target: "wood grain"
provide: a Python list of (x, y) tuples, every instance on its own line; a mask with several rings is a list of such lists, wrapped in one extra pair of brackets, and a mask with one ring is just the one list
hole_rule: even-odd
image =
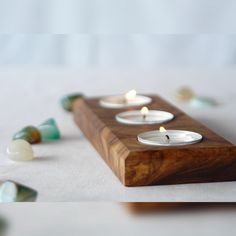
[(149, 146), (142, 144), (137, 141), (137, 135), (142, 132), (159, 129), (160, 125), (151, 125), (131, 126), (118, 123), (114, 118), (117, 113), (134, 109), (140, 109), (141, 107), (121, 109), (108, 109), (100, 107), (99, 102), (99, 98), (81, 99), (75, 102), (73, 109), (75, 121), (88, 139), (120, 180), (126, 186), (141, 186), (167, 184), (174, 184), (204, 182), (227, 181), (236, 180), (236, 147), (209, 129), (193, 119), (183, 112), (157, 96), (150, 96), (154, 100), (148, 106), (149, 109), (154, 109), (167, 111), (172, 113), (176, 116), (174, 120), (164, 125), (167, 129), (182, 129), (201, 133), (204, 137), (203, 141), (199, 143), (191, 145), (178, 147), (161, 147)]

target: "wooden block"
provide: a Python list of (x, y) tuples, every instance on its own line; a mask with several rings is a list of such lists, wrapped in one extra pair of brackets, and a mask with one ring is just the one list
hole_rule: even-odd
[[(203, 135), (204, 137), (202, 142), (192, 145), (176, 147), (161, 147), (149, 146), (142, 144), (137, 141), (137, 134), (144, 132), (159, 129), (160, 125), (151, 125), (131, 126), (118, 123), (115, 119), (116, 114), (123, 111), (132, 110), (132, 108), (126, 109), (110, 109), (102, 108), (99, 104), (99, 98), (84, 99), (80, 99), (75, 102), (73, 110), (75, 121), (85, 135), (115, 174), (125, 186), (143, 186), (152, 185), (193, 183), (202, 182), (229, 181), (236, 180), (236, 147), (232, 144), (213, 132), (209, 129), (193, 119), (177, 108), (171, 105), (158, 96), (150, 96), (154, 100), (148, 105), (149, 109), (154, 109), (167, 111), (172, 113), (176, 116), (174, 120), (164, 125), (167, 129), (179, 129), (197, 132)], [(137, 107), (134, 109), (139, 109), (142, 107)]]

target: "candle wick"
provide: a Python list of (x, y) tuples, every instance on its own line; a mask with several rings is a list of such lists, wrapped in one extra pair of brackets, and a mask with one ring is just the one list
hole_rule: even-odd
[(144, 113), (143, 118), (143, 120), (146, 120), (146, 115)]
[(166, 135), (167, 140), (170, 141), (170, 139), (169, 135)]

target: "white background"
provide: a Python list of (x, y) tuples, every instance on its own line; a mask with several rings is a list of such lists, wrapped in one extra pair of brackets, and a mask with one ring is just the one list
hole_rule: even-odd
[(157, 66), (170, 65), (221, 66), (236, 65), (236, 47), (235, 38), (236, 28), (235, 24), (236, 18), (235, 14), (236, 2), (232, 0), (149, 0), (41, 0), (11, 0), (7, 1), (1, 0), (0, 5), (0, 64), (8, 65), (21, 64), (33, 65), (48, 64), (84, 66)]

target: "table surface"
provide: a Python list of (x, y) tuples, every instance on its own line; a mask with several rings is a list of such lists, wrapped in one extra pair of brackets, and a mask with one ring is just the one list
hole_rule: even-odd
[[(89, 68), (77, 69), (67, 68), (0, 68), (0, 75), (1, 84), (0, 91), (0, 104), (2, 108), (0, 123), (0, 181), (11, 179), (36, 189), (39, 193), (38, 201), (122, 201), (232, 201), (236, 201), (236, 182), (193, 184), (141, 187), (128, 188), (123, 186), (99, 156), (74, 123), (71, 114), (62, 110), (59, 104), (60, 98), (65, 94), (79, 91), (84, 93), (88, 96), (96, 96), (122, 93), (134, 89), (141, 93), (157, 93), (234, 144), (236, 144), (236, 128), (235, 124), (236, 116), (236, 69), (187, 69), (181, 68), (146, 69), (136, 68), (125, 69)], [(55, 142), (38, 144), (33, 146), (36, 159), (30, 162), (11, 162), (6, 155), (6, 148), (15, 132), (27, 125), (36, 125), (51, 117), (56, 118), (62, 134), (62, 139)], [(184, 85), (187, 85), (194, 89), (197, 94), (214, 98), (220, 103), (217, 107), (205, 108), (194, 108), (189, 105), (178, 102), (174, 99), (175, 90)]]
[(98, 235), (96, 236), (113, 235), (117, 236), (124, 235), (134, 235), (139, 236), (155, 234), (157, 232), (161, 235), (190, 236), (209, 235), (219, 236), (224, 235), (226, 231), (228, 236), (235, 236), (235, 222), (236, 218), (235, 205), (230, 204), (217, 206), (205, 204), (189, 205), (183, 205), (182, 207), (168, 206), (154, 207), (155, 211), (142, 214), (142, 211), (135, 213), (129, 209), (128, 203), (98, 202), (80, 202), (78, 203), (56, 203), (52, 204), (48, 203), (28, 204), (1, 204), (0, 208), (1, 210), (0, 221), (2, 217), (8, 224), (7, 236), (17, 236), (21, 235), (28, 236), (49, 236), (54, 235), (61, 236), (68, 235), (72, 236), (83, 235), (89, 236)]

